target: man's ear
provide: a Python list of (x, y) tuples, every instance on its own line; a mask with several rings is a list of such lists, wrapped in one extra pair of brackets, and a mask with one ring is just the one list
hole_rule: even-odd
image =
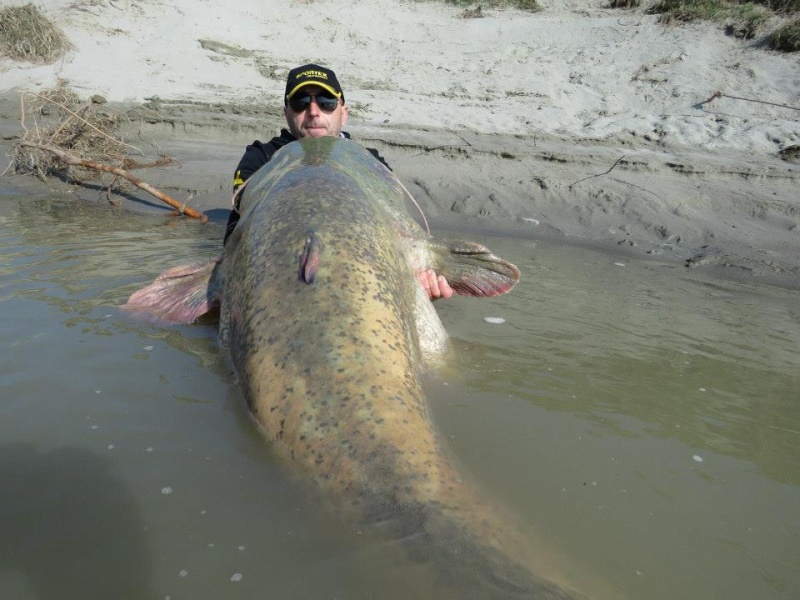
[(342, 108), (342, 128), (343, 130), (346, 125), (349, 113), (349, 106), (347, 105), (343, 105)]

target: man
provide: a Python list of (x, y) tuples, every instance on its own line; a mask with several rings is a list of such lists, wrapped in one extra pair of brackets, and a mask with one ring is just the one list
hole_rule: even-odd
[[(291, 70), (288, 75), (284, 99), (284, 113), (288, 127), (266, 144), (256, 141), (247, 147), (235, 173), (234, 182), (234, 192), (254, 173), (271, 159), (273, 154), (280, 148), (300, 138), (332, 136), (351, 137), (342, 129), (346, 124), (349, 112), (341, 87), (333, 70), (314, 64), (308, 64)], [(438, 275), (431, 269), (418, 273), (419, 281), (432, 300), (451, 297), (454, 293), (444, 276)], [(239, 219), (238, 198), (230, 215), (223, 244), (235, 228)], [(386, 162), (374, 148), (368, 151), (389, 168)]]

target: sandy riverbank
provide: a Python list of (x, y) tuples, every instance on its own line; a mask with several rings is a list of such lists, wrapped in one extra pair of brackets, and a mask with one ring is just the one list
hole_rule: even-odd
[[(348, 130), (365, 145), (377, 147), (424, 209), (433, 227), (502, 232), (588, 244), (792, 286), (800, 286), (800, 164), (780, 154), (800, 142), (800, 65), (800, 57), (767, 52), (754, 43), (729, 38), (713, 24), (665, 28), (644, 12), (604, 9), (601, 2), (544, 2), (544, 12), (485, 11), (482, 19), (461, 19), (462, 9), (434, 4), (376, 2), (352, 4), (339, 0), (298, 3), (244, 1), (235, 18), (213, 3), (176, 0), (165, 5), (154, 2), (77, 3), (51, 0), (41, 4), (64, 29), (76, 48), (56, 65), (36, 66), (0, 59), (0, 150), (7, 153), (20, 130), (18, 91), (48, 89), (61, 77), (82, 96), (104, 95), (110, 109), (126, 111), (158, 95), (131, 122), (128, 141), (147, 149), (153, 142), (181, 163), (181, 169), (149, 170), (139, 175), (179, 199), (195, 194), (191, 204), (219, 223), (227, 217), (232, 171), (245, 145), (254, 139), (268, 140), (281, 125), (280, 98), (288, 68), (307, 61), (323, 61), (337, 71), (352, 109)], [(6, 176), (0, 186), (42, 190), (43, 184), (29, 177)], [(143, 194), (122, 203), (127, 210), (153, 209), (155, 201)], [(772, 102), (767, 104), (724, 97), (703, 104), (717, 89), (729, 95)], [(89, 200), (105, 202), (104, 194), (85, 188), (72, 191)]]

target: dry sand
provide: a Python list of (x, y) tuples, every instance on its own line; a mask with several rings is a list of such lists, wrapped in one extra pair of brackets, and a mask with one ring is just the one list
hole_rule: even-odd
[[(19, 126), (19, 92), (47, 90), (63, 80), (84, 98), (102, 94), (117, 111), (139, 106), (128, 140), (146, 148), (152, 140), (183, 164), (181, 169), (147, 171), (139, 174), (179, 199), (195, 193), (191, 205), (208, 213), (217, 224), (226, 218), (233, 170), (247, 142), (270, 139), (282, 124), (281, 97), (288, 68), (311, 61), (328, 65), (339, 74), (352, 115), (347, 130), (366, 145), (378, 148), (425, 210), (434, 227), (563, 239), (569, 243), (590, 244), (800, 288), (800, 159), (787, 156), (800, 142), (800, 56), (767, 52), (759, 40), (737, 41), (713, 23), (667, 27), (643, 10), (606, 9), (604, 0), (544, 0), (542, 13), (483, 9), (483, 18), (465, 19), (461, 7), (423, 2), (320, 0), (299, 1), (119, 0), (42, 0), (39, 5), (66, 33), (76, 48), (57, 64), (41, 66), (0, 59), (0, 150), (8, 152)], [(43, 183), (12, 175), (0, 181), (0, 187), (43, 188)], [(130, 210), (152, 209), (154, 201), (143, 193), (122, 205)], [(106, 202), (95, 190), (78, 189), (80, 197)], [(706, 102), (718, 90), (724, 96)]]

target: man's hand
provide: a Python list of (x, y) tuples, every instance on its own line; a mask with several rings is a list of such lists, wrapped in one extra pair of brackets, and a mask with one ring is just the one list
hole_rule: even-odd
[(418, 277), (421, 285), (432, 301), (442, 298), (448, 299), (452, 297), (454, 293), (452, 289), (444, 276), (437, 274), (431, 269), (418, 272)]

